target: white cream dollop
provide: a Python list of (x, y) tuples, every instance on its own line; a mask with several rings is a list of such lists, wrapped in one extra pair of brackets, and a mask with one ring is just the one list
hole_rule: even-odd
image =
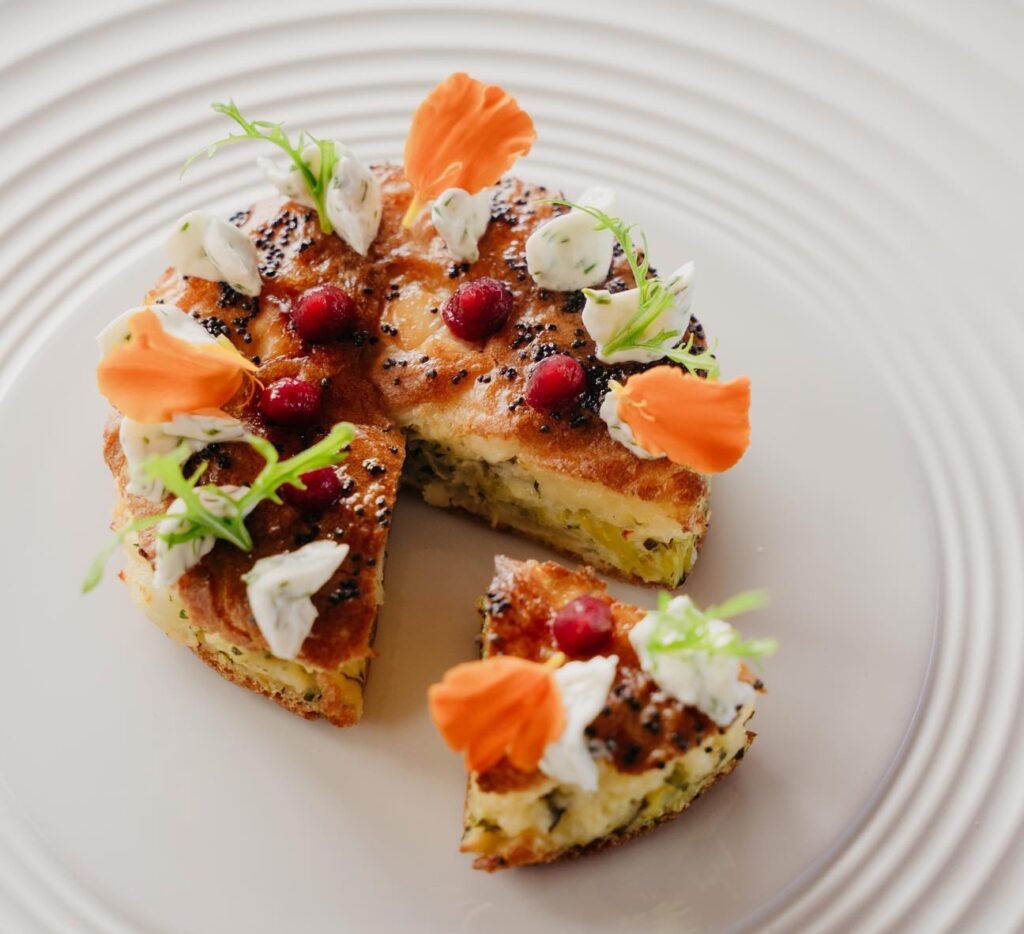
[(602, 401), (598, 414), (608, 427), (609, 434), (613, 439), (627, 448), (632, 454), (642, 459), (659, 459), (654, 455), (648, 452), (636, 442), (632, 428), (619, 416), (619, 397), (621, 390), (612, 384)]
[[(551, 219), (540, 227), (527, 239), (526, 252), (528, 270), (537, 286), (556, 291), (572, 291), (595, 285), (606, 279), (613, 255), (614, 235), (609, 229), (595, 229), (598, 223), (590, 214), (573, 208), (567, 213)], [(578, 204), (610, 213), (615, 203), (614, 193), (610, 188), (594, 187), (586, 190), (577, 200)]]
[(229, 222), (205, 211), (193, 211), (180, 218), (164, 242), (164, 250), (171, 263), (181, 275), (226, 283), (237, 292), (247, 296), (259, 296), (262, 286), (259, 270), (259, 258), (255, 245), (247, 235)]
[(163, 498), (165, 491), (162, 481), (141, 471), (141, 464), (150, 457), (168, 454), (184, 442), (194, 454), (209, 444), (240, 441), (246, 437), (246, 430), (237, 418), (185, 413), (177, 413), (169, 423), (142, 423), (123, 416), (119, 429), (119, 438), (126, 460), (128, 475), (127, 492), (156, 502)]
[(473, 263), (479, 259), (479, 241), (484, 234), (491, 219), (492, 191), (488, 187), (473, 195), (463, 189), (449, 188), (439, 195), (431, 207), (431, 219), (435, 228), (444, 240), (449, 252), (456, 261)]
[(575, 785), (586, 791), (596, 791), (598, 782), (598, 771), (595, 761), (588, 748), (584, 730), (597, 716), (605, 705), (616, 671), (618, 656), (595, 656), (587, 661), (571, 661), (556, 670), (553, 675), (558, 686), (565, 709), (565, 726), (561, 735), (545, 747), (539, 767), (542, 772), (562, 783)]
[[(702, 650), (678, 654), (664, 653), (651, 654), (646, 646), (656, 623), (656, 614), (652, 613), (644, 617), (630, 632), (629, 637), (643, 669), (650, 675), (660, 688), (684, 704), (698, 708), (719, 726), (725, 728), (734, 720), (738, 709), (750, 701), (755, 693), (752, 685), (740, 679), (741, 660), (734, 655), (710, 655)], [(710, 635), (727, 640), (734, 630), (724, 620), (709, 620)], [(669, 612), (681, 613), (693, 605), (688, 596), (676, 596), (669, 602)]]
[[(325, 203), (328, 218), (338, 236), (364, 257), (378, 232), (382, 213), (382, 198), (379, 180), (354, 154), (349, 148), (339, 141), (331, 141), (337, 157), (328, 186)], [(261, 157), (256, 162), (264, 178), (289, 198), (308, 207), (316, 207), (303, 174), (294, 166), (283, 170), (269, 158)], [(309, 143), (302, 150), (301, 157), (314, 175), (319, 176), (322, 152), (317, 144)]]
[(253, 616), (273, 655), (283, 659), (295, 659), (311, 630), (318, 612), (310, 598), (327, 583), (348, 554), (349, 545), (319, 539), (296, 550), (260, 559), (243, 578)]
[(605, 346), (639, 309), (640, 289), (632, 289), (616, 293), (597, 289), (587, 293), (582, 319), (584, 326), (597, 345), (595, 356), (604, 363), (637, 362), (644, 363), (653, 362), (663, 358), (666, 350), (677, 344), (689, 325), (692, 289), (695, 266), (693, 262), (688, 262), (675, 271), (666, 282), (667, 289), (675, 296), (673, 302), (648, 327), (641, 337), (651, 339), (663, 331), (674, 332), (674, 336), (666, 339), (654, 348), (632, 347), (610, 353), (605, 353)]
[(107, 325), (96, 338), (103, 358), (109, 355), (113, 350), (129, 341), (131, 337), (130, 320), (136, 314), (149, 311), (153, 313), (163, 330), (171, 336), (195, 345), (216, 343), (216, 339), (198, 322), (177, 306), (157, 303), (151, 305), (135, 307), (124, 312)]
[[(154, 584), (159, 587), (168, 587), (174, 584), (212, 550), (216, 542), (215, 535), (200, 536), (184, 543), (169, 544), (164, 537), (185, 531), (191, 526), (187, 519), (167, 518), (156, 525), (156, 554), (154, 574)], [(248, 491), (249, 487), (226, 485), (219, 488), (220, 494), (204, 489), (196, 490), (202, 504), (216, 516), (221, 517), (228, 515), (230, 511), (227, 499), (238, 500)], [(185, 503), (177, 497), (167, 511), (171, 516), (186, 513)]]

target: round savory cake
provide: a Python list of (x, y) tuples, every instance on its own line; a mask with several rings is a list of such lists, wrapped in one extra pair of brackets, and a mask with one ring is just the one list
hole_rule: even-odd
[[(269, 439), (284, 456), (300, 451), (344, 419), (359, 429), (341, 469), (344, 493), (337, 502), (319, 513), (264, 501), (249, 519), (254, 546), (247, 554), (222, 541), (172, 587), (158, 587), (153, 580), (155, 533), (149, 529), (129, 537), (127, 579), (147, 614), (224, 676), (306, 717), (323, 716), (341, 727), (358, 721), (379, 603), (388, 531), (399, 482), (417, 487), (431, 505), (458, 508), (627, 579), (675, 586), (692, 568), (708, 519), (708, 478), (666, 459), (641, 459), (612, 439), (597, 410), (611, 380), (622, 380), (652, 364), (603, 364), (581, 319), (584, 294), (541, 289), (527, 273), (526, 240), (541, 224), (568, 209), (550, 202), (552, 191), (508, 178), (493, 191), (490, 217), (475, 263), (455, 261), (426, 214), (407, 228), (401, 223), (414, 194), (400, 167), (385, 164), (370, 169), (380, 182), (382, 205), (379, 233), (364, 256), (333, 234), (323, 233), (315, 210), (283, 197), (262, 201), (230, 218), (259, 252), (260, 296), (247, 297), (226, 284), (166, 270), (145, 298), (145, 305), (171, 305), (184, 310), (213, 336), (226, 338), (256, 366), (255, 380), (264, 387), (282, 378), (296, 378), (320, 388), (320, 418), (298, 428), (269, 423), (261, 413), (258, 394), (237, 396), (224, 408), (252, 433)], [(242, 576), (259, 559), (325, 536), (350, 545), (345, 561), (313, 601), (318, 612), (311, 632), (294, 660), (275, 658), (252, 617)], [(452, 335), (440, 312), (459, 284), (485, 277), (501, 282), (511, 297), (511, 315), (500, 330), (480, 342), (467, 342)], [(300, 337), (291, 318), (292, 307), (303, 293), (320, 285), (337, 286), (355, 299), (358, 322), (340, 341), (313, 345)], [(577, 359), (586, 374), (586, 390), (571, 408), (545, 414), (524, 403), (528, 375), (538, 362), (557, 353)], [(212, 443), (194, 457), (209, 463), (204, 480), (219, 485), (245, 485), (258, 472), (262, 460), (245, 445)], [(117, 526), (165, 507), (128, 492), (128, 474), (115, 413), (106, 430), (105, 455), (118, 486)], [(612, 293), (635, 286), (627, 263), (617, 250), (603, 286)], [(695, 355), (707, 349), (702, 326), (692, 317), (685, 337)]]

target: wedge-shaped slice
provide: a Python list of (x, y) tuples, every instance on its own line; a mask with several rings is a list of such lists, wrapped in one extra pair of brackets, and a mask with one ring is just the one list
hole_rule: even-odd
[(591, 595), (610, 609), (612, 630), (601, 655), (617, 657), (617, 667), (603, 706), (583, 731), (584, 743), (596, 767), (596, 787), (592, 791), (545, 773), (546, 758), (537, 770), (523, 771), (504, 758), (482, 772), (471, 772), (465, 806), (462, 851), (476, 855), (475, 867), (489, 871), (576, 856), (628, 840), (677, 815), (741, 760), (755, 735), (745, 728), (754, 712), (754, 699), (761, 686), (741, 664), (740, 675), (746, 700), (731, 712), (732, 719), (721, 727), (696, 707), (678, 702), (643, 670), (628, 634), (647, 615), (645, 610), (613, 601), (591, 570), (571, 571), (554, 563), (522, 562), (498, 556), (495, 578), (483, 605), (483, 657), (502, 655), (557, 665), (559, 648), (553, 634), (553, 622), (558, 612), (580, 596)]

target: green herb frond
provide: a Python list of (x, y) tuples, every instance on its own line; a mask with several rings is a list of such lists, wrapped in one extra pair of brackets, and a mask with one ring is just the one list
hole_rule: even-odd
[[(337, 159), (337, 154), (334, 143), (329, 140), (321, 140), (306, 131), (299, 131), (294, 144), (281, 123), (246, 119), (233, 100), (227, 103), (216, 102), (211, 105), (212, 109), (234, 121), (241, 129), (242, 133), (230, 133), (208, 145), (188, 158), (181, 169), (182, 175), (198, 159), (205, 155), (208, 159), (225, 146), (246, 140), (261, 140), (270, 143), (285, 152), (302, 176), (318, 213), (321, 229), (326, 235), (334, 231), (326, 210), (326, 195)], [(316, 143), (320, 153), (319, 171), (315, 173), (302, 156), (302, 151), (309, 142)]]
[[(693, 341), (692, 334), (684, 347), (664, 348), (664, 344), (670, 340), (683, 338), (682, 332), (664, 330), (650, 338), (643, 337), (647, 331), (673, 304), (675, 297), (661, 278), (650, 276), (650, 260), (646, 236), (641, 232), (642, 247), (638, 249), (632, 236), (633, 226), (597, 208), (561, 199), (547, 199), (545, 203), (562, 205), (590, 215), (597, 223), (594, 230), (610, 230), (621, 248), (631, 271), (639, 296), (638, 310), (611, 338), (603, 347), (606, 354), (637, 348), (660, 351), (669, 359), (684, 366), (689, 372), (705, 371), (709, 380), (718, 378), (720, 367), (711, 350), (699, 354), (690, 354)], [(594, 291), (584, 288), (584, 294), (594, 300)]]
[[(90, 567), (82, 586), (83, 592), (88, 593), (99, 583), (107, 560), (119, 544), (129, 535), (168, 519), (176, 520), (176, 530), (157, 534), (169, 545), (179, 545), (208, 535), (229, 542), (244, 552), (253, 548), (251, 536), (245, 524), (245, 517), (264, 499), (279, 505), (282, 501), (277, 491), (287, 483), (304, 489), (301, 475), (312, 470), (337, 464), (345, 460), (357, 430), (351, 423), (338, 423), (321, 441), (282, 462), (275, 447), (267, 440), (251, 434), (244, 438), (267, 462), (247, 491), (236, 499), (219, 486), (212, 484), (198, 485), (208, 466), (203, 461), (190, 476), (185, 476), (182, 468), (193, 452), (184, 443), (170, 453), (147, 459), (141, 466), (142, 471), (163, 483), (166, 489), (185, 505), (182, 513), (165, 512), (137, 519), (123, 527), (102, 550)], [(203, 501), (201, 494), (218, 497), (223, 504), (224, 516), (216, 514)]]
[(730, 655), (752, 660), (757, 660), (776, 651), (777, 645), (775, 639), (757, 639), (743, 640), (732, 627), (724, 631), (712, 631), (711, 620), (725, 620), (734, 616), (763, 606), (768, 600), (764, 591), (750, 591), (742, 593), (719, 605), (709, 607), (702, 611), (690, 602), (684, 605), (672, 604), (670, 595), (663, 591), (659, 595), (654, 627), (648, 639), (647, 649), (652, 654), (686, 655), (699, 652), (708, 655)]

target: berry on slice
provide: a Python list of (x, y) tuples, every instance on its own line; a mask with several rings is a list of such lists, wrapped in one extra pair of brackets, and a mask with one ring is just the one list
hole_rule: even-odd
[(354, 329), (357, 319), (357, 305), (348, 293), (332, 285), (320, 285), (303, 292), (293, 304), (291, 315), (297, 333), (305, 340), (312, 343), (325, 343), (339, 339)]
[(512, 312), (512, 296), (507, 287), (493, 278), (485, 277), (462, 283), (448, 299), (442, 308), (442, 318), (453, 335), (465, 341), (474, 342), (482, 341), (498, 331), (504, 326)]
[(573, 600), (560, 610), (553, 621), (553, 633), (558, 647), (569, 656), (578, 657), (589, 657), (602, 652), (610, 645), (613, 630), (611, 609), (608, 604), (599, 598), (587, 594)]
[(525, 396), (527, 403), (537, 411), (547, 413), (568, 408), (580, 399), (586, 388), (586, 377), (583, 367), (572, 357), (565, 354), (557, 354), (545, 358), (538, 362), (529, 375), (527, 382)]
[(294, 507), (311, 512), (322, 512), (338, 501), (342, 492), (342, 485), (334, 468), (330, 467), (323, 467), (301, 474), (300, 478), (305, 485), (305, 490), (291, 484), (286, 484), (280, 488), (280, 494), (283, 499)]
[(317, 422), (321, 413), (321, 392), (318, 386), (301, 379), (287, 377), (276, 380), (267, 386), (260, 399), (259, 410), (267, 420), (273, 423), (286, 426), (301, 426)]

